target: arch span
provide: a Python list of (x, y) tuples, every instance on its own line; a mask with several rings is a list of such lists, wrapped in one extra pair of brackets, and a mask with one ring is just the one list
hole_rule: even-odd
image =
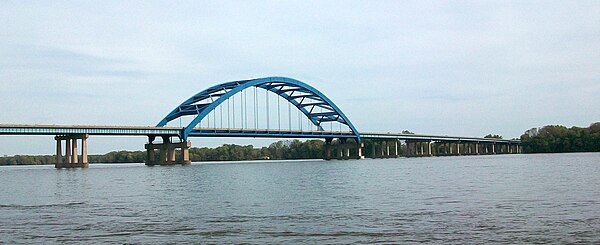
[[(337, 122), (348, 126), (359, 142), (360, 134), (350, 121), (338, 107), (328, 98), (318, 90), (307, 84), (291, 78), (281, 77), (267, 77), (248, 80), (234, 81), (216, 85), (198, 93), (188, 99), (182, 103), (173, 110), (163, 119), (158, 123), (157, 127), (163, 127), (169, 122), (184, 116), (197, 116), (183, 130), (181, 137), (186, 139), (195, 126), (219, 105), (234, 95), (248, 88), (253, 87), (261, 88), (272, 92), (283, 98), (293, 105), (299, 110), (317, 127), (322, 130), (321, 124), (324, 122)], [(322, 108), (318, 113), (314, 108)]]

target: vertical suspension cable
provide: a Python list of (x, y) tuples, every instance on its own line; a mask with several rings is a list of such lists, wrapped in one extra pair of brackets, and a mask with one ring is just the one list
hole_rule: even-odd
[(245, 129), (247, 125), (247, 93), (245, 88), (243, 91), (244, 100), (243, 103), (243, 119), (242, 123), (243, 125), (243, 129)]
[(300, 110), (297, 111), (299, 125), (300, 131), (303, 131), (302, 122), (301, 114), (302, 114)]
[(244, 122), (244, 100), (242, 100), (243, 98), (241, 93), (240, 95), (240, 128), (243, 128)]
[(292, 128), (291, 123), (292, 125), (291, 121), (292, 123), (291, 117), (291, 101), (289, 101), (290, 103), (288, 103), (288, 116), (289, 122), (288, 120), (289, 126), (288, 124), (289, 128), (287, 128), (291, 131)]
[(230, 126), (230, 101), (231, 100), (227, 99), (227, 115), (228, 113), (227, 118), (227, 127), (229, 130)]
[(233, 96), (232, 97), (233, 102), (232, 100), (233, 108), (232, 106), (233, 113), (233, 123), (232, 128), (236, 128), (235, 112), (235, 95)]
[(257, 97), (257, 88), (255, 85), (254, 90), (254, 122), (255, 130), (258, 129), (258, 118)]
[(266, 101), (265, 99), (266, 103), (265, 101), (266, 107), (266, 118), (267, 128), (267, 132), (270, 128), (270, 124), (269, 111), (269, 98), (268, 89), (265, 89)]
[(280, 112), (280, 100), (281, 100), (280, 96), (275, 97), (277, 98), (277, 110), (278, 126), (278, 130), (281, 131), (281, 127)]
[(222, 105), (223, 104), (219, 105), (220, 109), (220, 128), (223, 128), (223, 107)]

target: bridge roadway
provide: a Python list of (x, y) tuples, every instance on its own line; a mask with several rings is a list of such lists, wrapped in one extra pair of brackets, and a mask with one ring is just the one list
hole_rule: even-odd
[[(38, 125), (16, 124), (0, 124), (0, 135), (57, 135), (80, 134), (94, 135), (117, 136), (160, 136), (179, 137), (183, 128), (173, 127), (133, 126), (102, 126), (80, 125)], [(196, 137), (242, 137), (265, 138), (355, 138), (354, 134), (350, 132), (320, 131), (278, 130), (227, 128), (194, 128), (189, 136)], [(439, 135), (415, 134), (382, 133), (378, 132), (360, 132), (361, 139), (368, 139), (422, 141), (474, 142), (500, 143), (513, 144), (519, 144), (521, 141), (515, 140), (455, 136)]]
[[(234, 128), (195, 128), (188, 133), (188, 137), (241, 137), (264, 138), (324, 138), (326, 143), (325, 147), (324, 158), (328, 160), (334, 157), (338, 159), (364, 158), (363, 150), (365, 146), (364, 141), (366, 139), (371, 148), (369, 154), (371, 158), (391, 158), (400, 156), (400, 143), (402, 139), (405, 143), (403, 156), (414, 157), (454, 155), (473, 155), (488, 154), (521, 153), (520, 141), (490, 138), (463, 137), (455, 136), (415, 134), (404, 134), (365, 132), (359, 134), (363, 142), (357, 142), (355, 132), (317, 131), (285, 130), (244, 129)], [(190, 142), (181, 138), (185, 128), (180, 127), (122, 126), (61, 125), (44, 125), (0, 124), (0, 135), (54, 135), (57, 142), (56, 147), (56, 168), (86, 167), (88, 163), (87, 156), (87, 139), (89, 135), (124, 136), (144, 136), (149, 137), (149, 143), (145, 145), (147, 152), (147, 165), (157, 165), (186, 164), (190, 163), (189, 154)], [(162, 138), (162, 143), (152, 143), (156, 137)], [(78, 141), (81, 142), (81, 157), (79, 157)], [(177, 160), (176, 153), (180, 148), (181, 157)], [(173, 141), (173, 137), (179, 138), (179, 142)], [(65, 140), (65, 150), (61, 147)], [(156, 150), (160, 155), (157, 159)], [(65, 151), (65, 158), (61, 155)]]

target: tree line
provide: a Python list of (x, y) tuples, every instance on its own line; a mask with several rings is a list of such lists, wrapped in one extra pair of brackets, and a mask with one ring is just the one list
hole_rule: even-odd
[(575, 152), (600, 152), (600, 122), (596, 122), (586, 128), (574, 127), (569, 128), (559, 125), (548, 125), (541, 128), (533, 128), (526, 131), (520, 138), (523, 144), (524, 152), (531, 153), (552, 153)]
[[(256, 148), (251, 145), (245, 145), (227, 144), (214, 148), (203, 147), (199, 148), (194, 147), (190, 149), (190, 160), (194, 162), (203, 161), (234, 161), (249, 160), (272, 159), (276, 160), (299, 159), (316, 159), (323, 158), (323, 153), (324, 141), (320, 140), (310, 140), (304, 141), (294, 140), (276, 141), (267, 147)], [(102, 155), (88, 155), (88, 163), (138, 163), (145, 162), (147, 156), (145, 151), (115, 151)], [(24, 155), (17, 155), (8, 157), (0, 157), (0, 165), (36, 165), (55, 164), (57, 158), (53, 155), (34, 156)]]

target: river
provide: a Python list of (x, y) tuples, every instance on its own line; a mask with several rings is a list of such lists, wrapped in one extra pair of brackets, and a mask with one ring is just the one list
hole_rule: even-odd
[(147, 167), (142, 164), (91, 164), (89, 169), (56, 170), (51, 166), (0, 167), (0, 244), (105, 243), (161, 244), (166, 243), (309, 243), (485, 243), (585, 243), (600, 244), (600, 153), (581, 153), (576, 154), (505, 155), (334, 161), (263, 161), (216, 163), (195, 163), (189, 166)]

